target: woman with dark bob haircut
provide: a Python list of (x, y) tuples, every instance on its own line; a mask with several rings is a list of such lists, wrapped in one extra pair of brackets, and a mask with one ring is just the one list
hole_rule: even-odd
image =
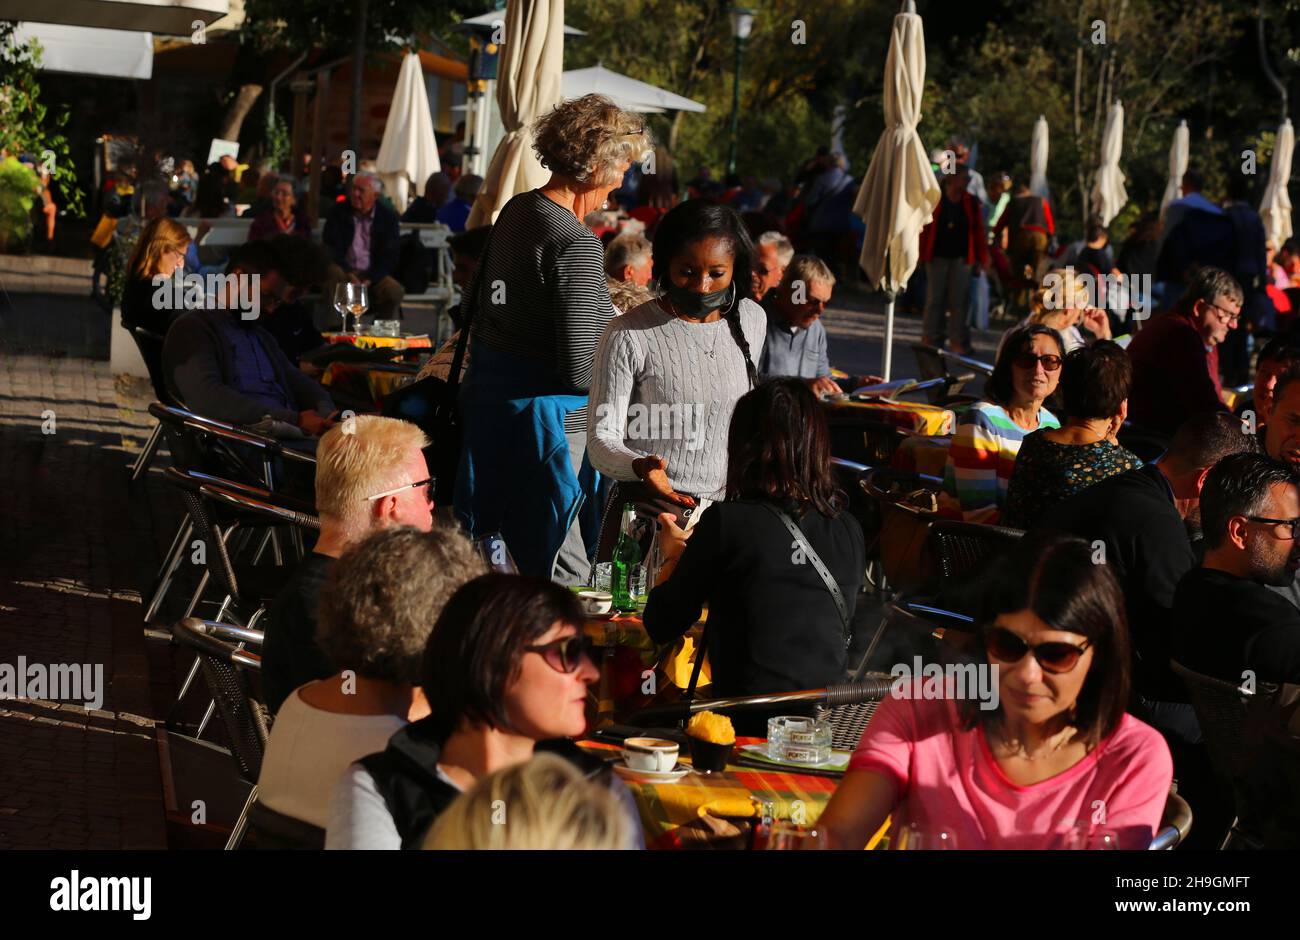
[(585, 731), (588, 688), (598, 677), (582, 627), (584, 615), (574, 593), (549, 581), (517, 575), (487, 574), (467, 582), (448, 600), (434, 626), (423, 654), (422, 683), (432, 713), (394, 734), (383, 752), (371, 755), (352, 765), (334, 790), (326, 848), (418, 848), (436, 815), (478, 780), (494, 771), (528, 761), (537, 747), (560, 754), (589, 775), (597, 775), (630, 801), (620, 782), (605, 774), (605, 762), (586, 754), (569, 740)]
[(1039, 428), (1058, 428), (1060, 422), (1043, 404), (1057, 389), (1064, 354), (1062, 338), (1054, 329), (1032, 324), (1009, 333), (998, 355), (994, 371), (986, 386), (986, 401), (976, 403), (965, 413), (953, 436), (945, 468), (941, 510), (973, 522), (997, 523), (1006, 506), (1008, 482), (1024, 437)]
[[(726, 499), (707, 508), (692, 531), (683, 534), (666, 512), (661, 518), (660, 543), (664, 564), (659, 585), (651, 592), (643, 618), (648, 633), (659, 644), (674, 640), (696, 622), (705, 601), (710, 606), (706, 638), (715, 694), (726, 696), (772, 693), (822, 687), (845, 679), (848, 631), (865, 566), (864, 536), (858, 521), (846, 511), (832, 479), (828, 433), (820, 404), (803, 380), (790, 378), (766, 382), (738, 400), (728, 430)], [(750, 711), (736, 719), (739, 731), (765, 734), (767, 714)], [(823, 566), (840, 596), (838, 601), (819, 571)]]
[(909, 827), (963, 849), (1047, 849), (1078, 845), (1146, 849), (1159, 823), (1172, 779), (1172, 760), (1161, 734), (1125, 712), (1129, 691), (1129, 643), (1122, 593), (1108, 565), (1095, 563), (1091, 545), (1074, 537), (1050, 536), (1026, 540), (994, 567), (981, 616), (981, 654), (974, 663), (950, 666), (943, 681), (893, 671), (899, 679), (864, 733), (843, 780), (819, 822), (834, 848), (861, 848), (891, 814), (894, 832)]

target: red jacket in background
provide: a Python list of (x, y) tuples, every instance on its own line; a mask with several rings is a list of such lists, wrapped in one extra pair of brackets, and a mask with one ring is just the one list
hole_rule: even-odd
[[(961, 198), (968, 222), (967, 229), (967, 264), (978, 263), (986, 268), (989, 264), (988, 247), (979, 202), (967, 191)], [(941, 196), (933, 211), (932, 218), (920, 234), (920, 262), (924, 263), (932, 260), (937, 232), (936, 224), (946, 196)]]

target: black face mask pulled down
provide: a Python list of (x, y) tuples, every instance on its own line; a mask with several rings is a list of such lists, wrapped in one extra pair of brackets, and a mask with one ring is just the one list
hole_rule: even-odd
[(710, 293), (698, 293), (671, 283), (665, 286), (665, 293), (674, 306), (682, 315), (695, 319), (702, 319), (714, 311), (731, 303), (731, 297), (734, 290), (734, 283), (727, 288)]

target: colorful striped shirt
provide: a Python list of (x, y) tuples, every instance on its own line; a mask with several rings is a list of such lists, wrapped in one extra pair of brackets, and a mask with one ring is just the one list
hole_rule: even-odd
[(953, 437), (944, 471), (944, 491), (960, 505), (962, 516), (967, 521), (995, 524), (1006, 503), (1008, 485), (1022, 441), (1026, 435), (1039, 428), (1059, 428), (1059, 420), (1045, 408), (1040, 408), (1038, 428), (1025, 429), (1018, 426), (1001, 406), (981, 401), (966, 412)]

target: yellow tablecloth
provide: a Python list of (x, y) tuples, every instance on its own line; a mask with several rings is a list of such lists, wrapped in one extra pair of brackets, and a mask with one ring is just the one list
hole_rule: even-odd
[(922, 435), (947, 435), (953, 432), (956, 421), (954, 412), (948, 409), (923, 403), (876, 400), (861, 402), (845, 400), (832, 400), (826, 404), (833, 413), (860, 413), (873, 420), (878, 420)]
[(387, 396), (415, 380), (415, 373), (398, 371), (373, 367), (366, 363), (348, 362), (334, 362), (327, 367), (321, 378), (321, 384), (327, 387), (334, 385), (342, 385), (352, 389), (359, 394), (358, 384), (363, 377), (371, 399), (377, 403), (382, 403)]

